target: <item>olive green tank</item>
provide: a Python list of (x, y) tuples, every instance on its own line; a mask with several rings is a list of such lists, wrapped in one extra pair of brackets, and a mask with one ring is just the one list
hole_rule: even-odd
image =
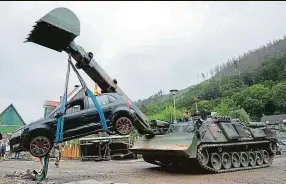
[(149, 163), (166, 167), (174, 167), (183, 166), (197, 171), (199, 170), (206, 173), (219, 173), (242, 170), (246, 170), (267, 167), (271, 165), (276, 152), (277, 139), (274, 133), (265, 126), (261, 127), (248, 127), (236, 120), (232, 120), (228, 117), (210, 117), (202, 120), (200, 116), (194, 116), (192, 121), (171, 124), (167, 133), (163, 135), (157, 135), (153, 138), (149, 138), (145, 136), (139, 138), (131, 149), (135, 154), (142, 154), (144, 160)]

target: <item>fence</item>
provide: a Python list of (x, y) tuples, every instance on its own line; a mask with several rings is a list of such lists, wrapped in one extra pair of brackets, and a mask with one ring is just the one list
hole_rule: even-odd
[(79, 146), (74, 146), (70, 147), (64, 147), (62, 151), (62, 159), (79, 159), (80, 155), (79, 150)]

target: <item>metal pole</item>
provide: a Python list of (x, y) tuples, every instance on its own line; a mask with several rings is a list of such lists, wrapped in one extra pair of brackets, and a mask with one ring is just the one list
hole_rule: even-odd
[(175, 94), (173, 95), (174, 101), (174, 120), (176, 120), (176, 115), (175, 102)]
[(198, 109), (197, 102), (195, 102), (196, 113), (198, 113)]
[(171, 92), (173, 96), (174, 106), (174, 116), (173, 120), (176, 121), (176, 113), (175, 100), (175, 96), (178, 91), (179, 90), (173, 89), (169, 91)]

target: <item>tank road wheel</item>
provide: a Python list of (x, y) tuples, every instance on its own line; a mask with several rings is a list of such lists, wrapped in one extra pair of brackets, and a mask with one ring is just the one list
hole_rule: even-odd
[(212, 168), (214, 168), (216, 170), (220, 170), (222, 166), (222, 161), (221, 156), (217, 153), (212, 153), (211, 160), (211, 164)]
[(202, 151), (200, 151), (198, 157), (202, 165), (205, 166), (208, 164), (209, 160), (209, 154), (207, 150), (206, 149), (202, 149)]
[(269, 153), (265, 150), (262, 151), (263, 155), (263, 163), (268, 164), (270, 160)]
[(271, 152), (275, 155), (276, 155), (277, 149), (277, 144), (275, 143), (270, 143), (270, 146), (269, 144)]
[(263, 163), (263, 157), (261, 151), (257, 151), (256, 154), (256, 161), (257, 165), (261, 166)]
[(232, 163), (231, 162), (231, 157), (228, 153), (224, 152), (223, 151), (221, 158), (222, 156), (222, 165), (224, 169), (228, 169), (231, 168)]
[(33, 138), (32, 139), (29, 146), (30, 150), (29, 150), (31, 154), (35, 157), (42, 157), (48, 154), (50, 151), (52, 147), (52, 144), (49, 138), (45, 136), (37, 136)]
[(255, 166), (256, 164), (256, 157), (254, 152), (249, 152), (249, 165), (251, 166)]
[(115, 128), (116, 132), (120, 135), (127, 135), (131, 133), (133, 129), (132, 121), (129, 118), (125, 117), (122, 117), (118, 118), (115, 122)]
[(232, 163), (233, 167), (237, 168), (240, 167), (240, 157), (238, 153), (237, 152), (233, 152), (232, 155)]
[(248, 156), (245, 152), (241, 152), (240, 157), (240, 162), (243, 167), (247, 167), (249, 164), (249, 160)]

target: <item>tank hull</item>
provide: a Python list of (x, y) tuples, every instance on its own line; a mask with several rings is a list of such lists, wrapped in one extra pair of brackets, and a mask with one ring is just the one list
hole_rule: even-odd
[(268, 129), (244, 129), (245, 127), (240, 124), (215, 124), (212, 122), (206, 122), (197, 130), (193, 130), (193, 132), (184, 132), (168, 133), (164, 135), (160, 135), (150, 139), (143, 137), (139, 138), (132, 149), (130, 150), (137, 154), (142, 154), (143, 158), (146, 162), (164, 167), (172, 168), (176, 169), (180, 167), (186, 170), (203, 173), (220, 173), (261, 168), (270, 166), (276, 153), (276, 142), (277, 140)]
[[(186, 169), (190, 171), (204, 173), (213, 173), (211, 174), (230, 172), (244, 170), (256, 169), (260, 168), (269, 167), (272, 163), (275, 153), (271, 150), (271, 146), (272, 142), (267, 140), (262, 141), (251, 141), (232, 143), (203, 144), (199, 145), (196, 153), (196, 157), (194, 157), (185, 150), (156, 150), (148, 149), (136, 150), (135, 153), (142, 154), (144, 160), (151, 164), (158, 165), (163, 167), (176, 168), (180, 167)], [(211, 159), (211, 157), (219, 154), (221, 166), (213, 166)], [(209, 156), (208, 161), (205, 161), (202, 157), (206, 151)], [(238, 156), (237, 162), (231, 160), (238, 154), (240, 158)], [(246, 160), (243, 162), (240, 155), (245, 155)], [(229, 155), (228, 160), (224, 162), (223, 159), (225, 159), (227, 154)]]

